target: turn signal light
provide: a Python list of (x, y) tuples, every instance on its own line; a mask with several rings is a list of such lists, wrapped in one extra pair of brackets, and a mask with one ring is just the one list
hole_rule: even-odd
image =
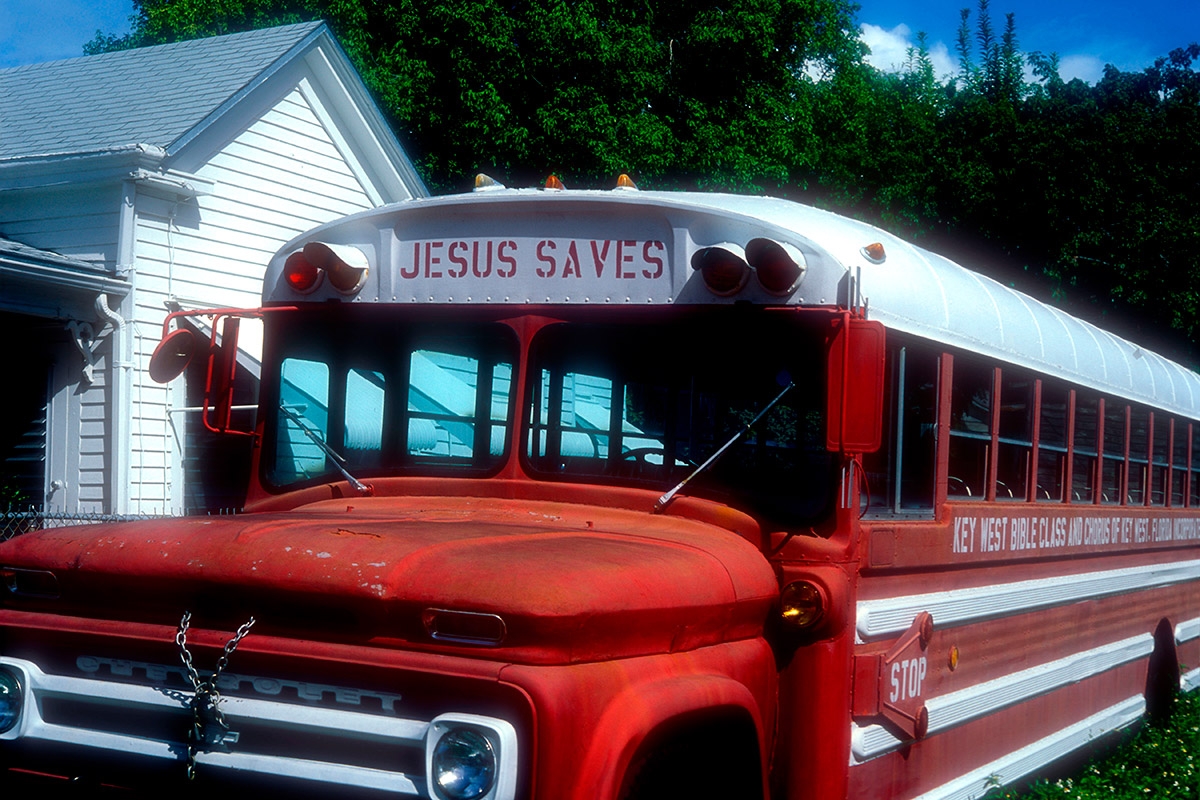
[(305, 258), (303, 251), (297, 251), (289, 256), (286, 260), (283, 273), (285, 281), (292, 290), (301, 294), (306, 294), (315, 290), (323, 278), (323, 272)]
[(800, 580), (786, 584), (781, 593), (781, 618), (784, 625), (794, 631), (803, 631), (811, 628), (821, 621), (825, 613), (826, 601), (825, 592), (817, 584), (807, 580)]
[(545, 183), (544, 188), (548, 190), (565, 190), (565, 185), (558, 176), (551, 174), (547, 179)]
[(750, 266), (754, 268), (759, 282), (768, 293), (778, 296), (785, 296), (795, 292), (799, 286), (805, 271), (803, 256), (796, 247), (764, 238), (755, 238), (746, 245), (746, 256)]
[(366, 281), (369, 271), (369, 261), (363, 252), (352, 246), (328, 244), (321, 242), (309, 242), (301, 250), (291, 254), (285, 262), (283, 273), (287, 285), (299, 294), (308, 294), (315, 290), (326, 276), (334, 289), (343, 294), (352, 294), (360, 291)]
[(344, 294), (354, 293), (361, 289), (369, 272), (369, 261), (363, 252), (352, 246), (327, 244), (320, 242), (310, 242), (304, 246), (304, 255), (311, 262), (327, 272), (331, 285), (338, 291)]
[(730, 296), (741, 290), (749, 280), (750, 268), (743, 256), (742, 248), (734, 244), (726, 243), (701, 249), (694, 253), (691, 260), (692, 269), (700, 273), (709, 290), (719, 296)]

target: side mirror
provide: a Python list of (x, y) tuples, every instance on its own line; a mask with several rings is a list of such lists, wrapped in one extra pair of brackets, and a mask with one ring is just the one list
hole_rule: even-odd
[(827, 382), (827, 449), (834, 452), (871, 453), (881, 446), (884, 402), (885, 328), (877, 322), (851, 318), (847, 315), (837, 320), (829, 342)]
[[(259, 316), (259, 312), (226, 309), (213, 311), (178, 312), (170, 315), (164, 323), (164, 329), (169, 328), (173, 318), (184, 316), (213, 315), (213, 331), (209, 341), (189, 327), (179, 327), (166, 333), (152, 354), (148, 369), (150, 377), (156, 382), (165, 384), (182, 374), (197, 356), (207, 359), (207, 367), (202, 422), (207, 429), (214, 432), (252, 435), (252, 431), (237, 430), (231, 427), (235, 378), (237, 370), (237, 353), (241, 316)], [(221, 331), (220, 344), (217, 343), (216, 330), (219, 322)]]
[[(205, 397), (205, 409), (203, 413), (203, 421), (206, 428), (215, 432), (227, 432), (242, 433), (230, 429), (234, 389), (237, 367), (237, 350), (241, 319), (235, 316), (228, 316), (223, 319), (221, 344), (212, 348)], [(209, 419), (210, 408), (215, 416), (215, 422)]]
[(167, 334), (154, 350), (149, 363), (148, 372), (151, 379), (160, 384), (166, 384), (183, 373), (200, 347), (197, 336), (192, 330), (180, 327)]

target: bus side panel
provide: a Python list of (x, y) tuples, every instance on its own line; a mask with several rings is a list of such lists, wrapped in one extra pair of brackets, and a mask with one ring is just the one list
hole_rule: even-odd
[[(991, 783), (1012, 781), (1139, 718), (1156, 688), (1148, 669), (1172, 669), (1175, 642), (1180, 642), (1181, 663), (1196, 663), (1200, 631), (1200, 554), (1186, 544), (1110, 543), (1060, 542), (1051, 536), (1030, 540), (1005, 535), (1004, 546), (980, 557), (978, 532), (971, 548), (962, 538), (963, 520), (987, 515), (1002, 520), (1001, 531), (1023, 529), (1032, 512), (1065, 519), (1064, 530), (1082, 527), (1070, 521), (1119, 513), (1082, 506), (951, 505), (946, 524), (881, 522), (864, 525), (864, 540), (879, 548), (874, 558), (867, 547), (859, 585), (856, 657), (862, 661), (886, 655), (903, 632), (904, 623), (923, 611), (932, 614), (935, 629), (925, 652), (929, 670), (918, 688), (930, 719), (927, 736), (914, 742), (876, 715), (864, 714), (861, 697), (851, 729), (850, 798), (944, 796), (969, 789), (977, 795)], [(1147, 528), (1167, 529), (1172, 512), (1120, 509), (1126, 516), (1143, 517)], [(894, 689), (881, 674), (878, 695), (885, 698)]]
[[(879, 798), (949, 797), (964, 787), (976, 787), (965, 796), (980, 797), (991, 782), (1007, 782), (1017, 777), (1006, 765), (1010, 757), (1026, 748), (1038, 750), (1073, 741), (1077, 746), (1087, 744), (1090, 728), (1072, 738), (1063, 734), (1064, 728), (1086, 718), (1083, 709), (1118, 707), (1129, 698), (1130, 687), (1145, 679), (1145, 661), (1138, 661), (1031, 701), (1000, 709), (948, 731), (931, 735), (925, 740), (850, 767), (850, 797), (860, 800), (873, 800)], [(1141, 709), (1135, 701), (1131, 707)]]

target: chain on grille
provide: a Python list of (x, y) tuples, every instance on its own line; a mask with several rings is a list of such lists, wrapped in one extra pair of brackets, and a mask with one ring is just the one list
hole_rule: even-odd
[(217, 688), (217, 683), (231, 656), (241, 641), (249, 632), (256, 620), (253, 616), (237, 630), (234, 636), (227, 642), (212, 674), (202, 681), (193, 661), (193, 657), (187, 647), (186, 637), (192, 614), (187, 610), (181, 619), (175, 641), (180, 651), (180, 656), (193, 689), (193, 696), (189, 704), (192, 712), (192, 725), (188, 735), (187, 778), (192, 781), (195, 777), (196, 765), (195, 759), (199, 748), (210, 743), (220, 742), (229, 727), (219, 706), (221, 698)]

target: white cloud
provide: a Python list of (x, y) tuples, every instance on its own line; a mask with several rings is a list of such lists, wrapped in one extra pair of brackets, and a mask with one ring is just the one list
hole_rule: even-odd
[[(860, 39), (871, 49), (866, 58), (867, 63), (883, 72), (900, 72), (908, 60), (908, 50), (916, 48), (916, 38), (909, 27), (903, 23), (889, 30), (864, 22), (860, 27)], [(928, 46), (930, 58), (932, 62), (935, 75), (939, 81), (945, 81), (957, 73), (957, 63), (950, 55), (946, 45), (940, 41)]]
[(900, 70), (907, 59), (907, 49), (912, 45), (909, 39), (910, 31), (907, 25), (901, 24), (890, 30), (886, 30), (879, 26), (863, 22), (860, 37), (870, 50), (866, 58), (867, 63), (882, 71), (894, 72)]
[[(901, 72), (908, 60), (908, 50), (916, 47), (916, 38), (909, 26), (901, 24), (889, 30), (877, 25), (862, 23), (860, 27), (860, 37), (870, 50), (865, 61), (880, 71), (889, 72)], [(1103, 77), (1105, 62), (1095, 56), (1083, 54), (1060, 56), (1059, 73), (1064, 82), (1077, 78), (1093, 85)], [(956, 76), (958, 72), (957, 59), (951, 56), (946, 44), (939, 41), (929, 46), (929, 53), (937, 80), (944, 82)], [(1026, 61), (1024, 78), (1028, 82), (1035, 82), (1031, 66)]]
[(1073, 79), (1078, 78), (1090, 84), (1094, 84), (1103, 78), (1105, 62), (1098, 58), (1090, 55), (1070, 55), (1059, 58), (1059, 75), (1063, 80), (1068, 82)]

